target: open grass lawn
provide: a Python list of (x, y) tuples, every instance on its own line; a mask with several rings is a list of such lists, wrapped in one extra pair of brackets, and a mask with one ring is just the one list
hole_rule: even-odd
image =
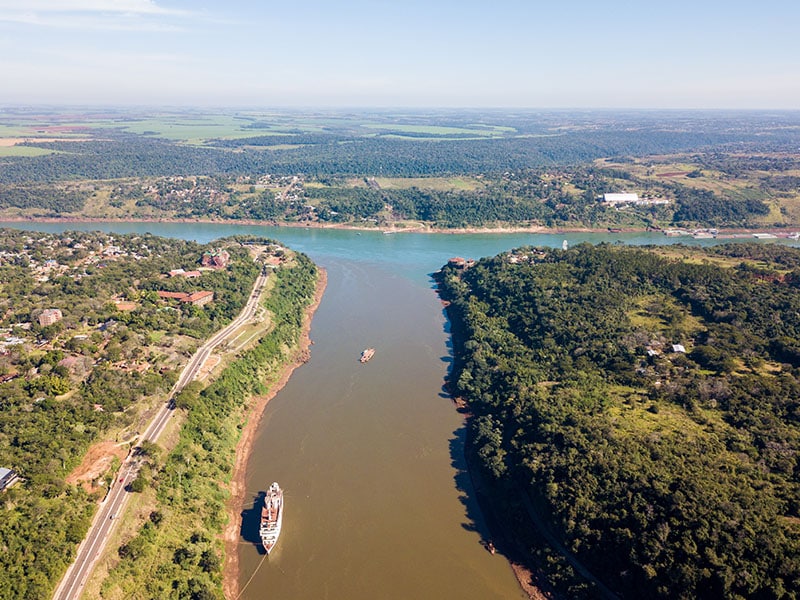
[(260, 130), (250, 129), (242, 129), (246, 122), (232, 116), (220, 115), (206, 118), (200, 118), (189, 116), (185, 118), (171, 116), (162, 118), (156, 118), (137, 120), (122, 120), (110, 122), (109, 126), (123, 129), (130, 133), (150, 135), (193, 144), (199, 144), (211, 139), (230, 139), (252, 137), (269, 134)]
[(17, 138), (30, 136), (32, 132), (32, 127), (22, 123), (0, 123), (0, 139), (5, 138)]
[(26, 146), (4, 146), (0, 144), (0, 157), (32, 157), (46, 155), (55, 153), (57, 151), (48, 149)]
[(384, 130), (395, 133), (404, 133), (427, 134), (433, 136), (466, 135), (491, 137), (505, 135), (506, 132), (500, 129), (492, 127), (482, 126), (478, 128), (470, 129), (454, 127), (436, 126), (381, 123), (365, 123), (360, 126), (370, 129)]
[(480, 188), (484, 186), (482, 182), (475, 178), (467, 177), (433, 177), (429, 178), (376, 178), (376, 181), (381, 188), (388, 189), (408, 189), (414, 187), (421, 189), (427, 189), (441, 191), (449, 191), (453, 190), (472, 191)]

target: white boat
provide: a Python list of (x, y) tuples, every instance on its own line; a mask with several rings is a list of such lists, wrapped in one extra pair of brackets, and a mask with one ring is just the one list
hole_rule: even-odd
[(277, 543), (281, 531), (284, 508), (284, 494), (277, 482), (273, 482), (266, 494), (264, 500), (264, 505), (262, 508), (261, 521), (259, 533), (261, 538), (262, 544), (268, 555)]

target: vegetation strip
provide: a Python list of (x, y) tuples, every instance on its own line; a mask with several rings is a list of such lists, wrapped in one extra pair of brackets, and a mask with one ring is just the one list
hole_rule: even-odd
[(273, 326), (254, 348), (246, 351), (210, 385), (201, 391), (189, 387), (177, 398), (178, 406), (187, 411), (187, 420), (181, 431), (177, 446), (162, 462), (156, 455), (150, 477), (146, 475), (143, 487), (155, 486), (158, 507), (133, 538), (125, 542), (119, 549), (120, 560), (102, 586), (102, 596), (109, 598), (221, 598), (224, 548), (221, 536), (227, 520), (226, 502), (242, 423), (252, 396), (265, 394), (287, 360), (292, 360), (301, 333), (306, 307), (314, 298), (317, 269), (303, 254), (294, 254), (293, 266), (278, 269), (275, 274), (276, 282), (265, 305), (273, 321)]

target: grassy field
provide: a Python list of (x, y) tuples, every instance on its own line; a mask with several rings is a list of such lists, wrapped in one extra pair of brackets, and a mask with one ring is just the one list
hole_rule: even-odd
[[(276, 121), (274, 126), (267, 129), (246, 129), (245, 126), (259, 119), (255, 117), (242, 117), (233, 113), (225, 114), (168, 113), (159, 115), (138, 116), (134, 114), (128, 115), (115, 115), (87, 116), (85, 120), (76, 120), (73, 115), (53, 115), (48, 119), (29, 120), (22, 116), (16, 118), (12, 117), (0, 124), (0, 140), (13, 138), (57, 137), (61, 138), (80, 137), (90, 133), (96, 134), (108, 129), (118, 130), (141, 135), (151, 135), (192, 144), (201, 144), (210, 139), (233, 139), (285, 133), (290, 128), (296, 131), (299, 127), (292, 123)], [(311, 125), (306, 128), (310, 131), (319, 131), (320, 127)]]
[(395, 133), (410, 133), (437, 136), (467, 135), (481, 137), (491, 137), (504, 135), (508, 132), (503, 130), (512, 128), (499, 128), (484, 126), (478, 128), (470, 129), (454, 127), (436, 126), (415, 125), (372, 123), (365, 123), (360, 126), (369, 129), (385, 130)]
[(244, 122), (233, 117), (223, 115), (203, 119), (191, 118), (182, 119), (173, 117), (149, 119), (133, 121), (119, 121), (111, 123), (110, 126), (121, 128), (131, 133), (151, 135), (192, 144), (202, 143), (210, 139), (230, 139), (250, 137), (265, 135), (260, 130), (246, 129), (241, 128)]
[(484, 186), (482, 182), (477, 179), (468, 177), (454, 177), (450, 178), (438, 177), (433, 177), (429, 178), (376, 178), (375, 180), (381, 188), (388, 189), (408, 189), (414, 187), (421, 189), (427, 189), (441, 191), (452, 191), (456, 190), (473, 191)]
[(0, 157), (32, 157), (46, 155), (55, 153), (57, 151), (48, 149), (26, 146), (6, 146), (0, 145)]

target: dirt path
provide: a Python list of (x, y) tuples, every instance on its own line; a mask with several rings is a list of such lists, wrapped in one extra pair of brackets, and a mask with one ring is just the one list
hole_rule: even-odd
[(231, 497), (228, 503), (228, 522), (223, 535), (226, 551), (225, 563), (223, 569), (223, 591), (226, 598), (235, 599), (239, 592), (238, 586), (239, 574), (237, 546), (240, 527), (240, 513), (245, 494), (245, 480), (246, 466), (260, 421), (265, 408), (270, 400), (285, 386), (294, 370), (306, 362), (308, 358), (311, 341), (309, 336), (312, 318), (322, 298), (327, 282), (327, 272), (319, 267), (320, 274), (312, 304), (307, 308), (295, 361), (284, 366), (277, 381), (272, 385), (268, 394), (254, 398), (240, 440), (237, 445), (232, 480), (230, 485)]

